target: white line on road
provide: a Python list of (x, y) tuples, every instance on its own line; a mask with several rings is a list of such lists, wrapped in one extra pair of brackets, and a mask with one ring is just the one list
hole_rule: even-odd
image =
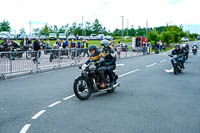
[(54, 103), (48, 106), (48, 107), (52, 107), (62, 102), (60, 101), (58, 101)]
[(168, 60), (163, 60), (161, 61), (159, 62), (161, 63), (166, 61)]
[(116, 66), (124, 66), (124, 64), (116, 64)]
[(32, 117), (32, 119), (36, 119), (40, 117), (45, 111), (46, 113), (46, 110), (41, 110), (41, 111), (37, 113), (37, 114)]
[(140, 70), (141, 69), (135, 69), (135, 70), (125, 73), (121, 75), (118, 76), (121, 77), (122, 77), (132, 73)]
[(29, 128), (30, 128), (31, 124), (26, 124), (21, 130), (19, 133), (26, 133)]
[(169, 69), (163, 70), (168, 73), (174, 72), (173, 68), (170, 69), (168, 70)]
[(146, 68), (156, 65), (158, 63), (155, 63), (145, 66)]
[(65, 98), (63, 98), (63, 101), (69, 100), (71, 98), (75, 96), (74, 94)]

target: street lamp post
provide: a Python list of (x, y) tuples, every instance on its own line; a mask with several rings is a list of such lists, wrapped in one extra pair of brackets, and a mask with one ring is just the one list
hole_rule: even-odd
[(82, 37), (84, 33), (83, 26), (83, 20), (84, 22), (83, 17), (82, 15)]
[(124, 20), (124, 16), (120, 16), (122, 17), (122, 43), (124, 39), (123, 38), (123, 30)]
[(128, 36), (128, 26), (129, 22), (128, 24), (128, 18), (127, 21), (127, 38)]

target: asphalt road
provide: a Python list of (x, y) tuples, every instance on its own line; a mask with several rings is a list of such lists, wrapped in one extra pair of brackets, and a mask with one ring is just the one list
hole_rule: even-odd
[(164, 70), (171, 69), (169, 57), (165, 54), (141, 56), (116, 61), (119, 64), (125, 65), (117, 67), (117, 72), (120, 77), (118, 81), (122, 84), (112, 95), (105, 92), (93, 94), (89, 100), (81, 101), (73, 96), (73, 82), (75, 77), (80, 75), (78, 68), (71, 68), (45, 73), (12, 79), (4, 81), (0, 81), (0, 133), (24, 133), (26, 132), (31, 133), (115, 133), (200, 133), (200, 84), (199, 80), (200, 70), (200, 53), (197, 55), (190, 55), (189, 59), (185, 65), (186, 68), (184, 72), (176, 76), (171, 72), (167, 72)]

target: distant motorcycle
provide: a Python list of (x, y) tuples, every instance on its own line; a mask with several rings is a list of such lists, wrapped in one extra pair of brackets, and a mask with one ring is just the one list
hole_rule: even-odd
[(87, 65), (83, 65), (78, 68), (82, 70), (81, 75), (81, 76), (75, 79), (73, 87), (74, 92), (77, 97), (81, 100), (86, 100), (90, 97), (92, 93), (103, 91), (107, 91), (108, 93), (112, 93), (116, 90), (115, 89), (121, 84), (117, 83), (118, 76), (113, 72), (112, 73), (113, 80), (112, 82), (109, 76), (108, 72), (105, 72), (106, 82), (106, 87), (105, 89), (101, 89), (100, 86), (101, 81), (100, 80), (100, 75), (97, 71), (98, 65), (98, 63), (91, 62)]
[(181, 65), (181, 61), (183, 57), (183, 55), (170, 55), (168, 56), (172, 57), (172, 64), (174, 71), (174, 75), (178, 75), (177, 74), (182, 72), (183, 66)]
[(192, 49), (193, 55), (196, 55), (197, 53), (197, 46), (193, 46)]

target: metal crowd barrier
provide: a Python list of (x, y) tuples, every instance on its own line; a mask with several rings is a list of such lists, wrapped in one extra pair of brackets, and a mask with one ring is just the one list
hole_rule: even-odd
[[(89, 53), (88, 49), (78, 48), (70, 48), (64, 49), (59, 48), (57, 49), (49, 49), (37, 51), (24, 51), (0, 52), (0, 77), (6, 79), (7, 74), (8, 75), (13, 75), (21, 73), (33, 73), (38, 72), (41, 70), (51, 69), (55, 69), (68, 66), (79, 65), (86, 62), (88, 58), (89, 54)], [(119, 51), (115, 50), (115, 55), (119, 58), (124, 58), (143, 55), (143, 50), (139, 47), (134, 51), (131, 49), (121, 50)]]

